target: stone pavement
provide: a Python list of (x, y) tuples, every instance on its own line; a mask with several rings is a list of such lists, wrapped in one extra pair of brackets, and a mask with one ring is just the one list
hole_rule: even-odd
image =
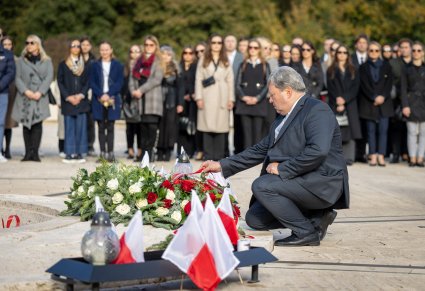
[[(245, 284), (241, 285), (235, 272), (218, 288), (230, 290), (296, 290), (300, 289), (315, 290), (335, 289), (340, 290), (425, 290), (425, 170), (420, 168), (408, 168), (406, 163), (396, 165), (389, 165), (385, 168), (356, 164), (350, 168), (351, 209), (339, 211), (335, 223), (328, 229), (328, 234), (319, 247), (303, 247), (293, 248), (275, 247), (273, 253), (280, 261), (260, 267), (260, 282), (256, 284), (246, 284), (249, 277), (249, 270), (241, 270)], [(52, 284), (44, 270), (63, 257), (80, 256), (79, 243), (85, 229), (88, 229), (88, 223), (79, 223), (77, 217), (56, 217), (54, 211), (41, 217), (36, 229), (29, 225), (14, 229), (0, 230), (0, 290), (49, 290), (62, 287)], [(44, 123), (42, 147), (44, 155), (41, 163), (20, 162), (23, 146), (21, 128), (13, 130), (12, 153), (14, 159), (5, 164), (0, 164), (0, 199), (31, 201), (53, 209), (60, 209), (71, 184), (70, 178), (80, 166), (92, 170), (96, 167), (95, 158), (89, 158), (87, 163), (82, 165), (63, 164), (57, 154), (56, 123)], [(231, 178), (232, 186), (242, 207), (242, 213), (246, 212), (250, 195), (250, 185), (261, 170), (257, 167), (238, 174)], [(125, 127), (119, 123), (116, 128), (116, 154), (121, 162), (130, 163), (125, 157)], [(180, 288), (180, 282), (168, 282), (139, 286), (138, 289), (155, 290), (165, 289), (172, 290)], [(156, 163), (158, 167), (171, 168), (171, 163)], [(193, 285), (185, 280), (184, 288), (192, 289)], [(44, 212), (37, 208), (30, 210), (37, 213)], [(0, 203), (0, 215), (5, 207)], [(199, 162), (194, 162), (194, 168), (199, 167)]]

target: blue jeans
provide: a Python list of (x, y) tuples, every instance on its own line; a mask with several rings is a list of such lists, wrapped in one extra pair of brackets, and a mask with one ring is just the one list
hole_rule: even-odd
[(75, 116), (64, 116), (65, 134), (65, 151), (66, 155), (81, 154), (86, 154), (88, 149), (87, 134), (87, 113), (82, 113)]
[(0, 150), (2, 150), (2, 149), (4, 134), (6, 119), (6, 115), (8, 107), (8, 93), (2, 93), (4, 94), (0, 94)]
[(389, 122), (389, 118), (381, 117), (378, 121), (368, 120), (366, 122), (367, 128), (367, 132), (369, 147), (369, 154), (376, 154), (385, 155), (387, 146), (387, 137)]

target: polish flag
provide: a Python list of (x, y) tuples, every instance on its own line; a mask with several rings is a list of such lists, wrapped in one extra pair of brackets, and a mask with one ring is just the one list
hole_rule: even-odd
[(138, 210), (133, 217), (129, 224), (126, 232), (121, 236), (120, 243), (120, 252), (118, 256), (113, 263), (116, 264), (120, 264), (137, 263), (144, 262), (143, 234), (143, 224), (142, 215), (140, 210)]
[(230, 199), (229, 194), (228, 192), (224, 192), (220, 202), (217, 207), (217, 211), (219, 216), (226, 231), (232, 244), (233, 245), (237, 245), (238, 238), (239, 238), (235, 220), (234, 218), (232, 205)]
[(146, 151), (139, 166), (141, 168), (149, 167), (150, 161), (149, 155), (147, 151)]
[(193, 207), (185, 222), (181, 227), (163, 254), (162, 258), (170, 261), (179, 268), (182, 272), (186, 273), (197, 286), (204, 290), (213, 290), (219, 283), (221, 279), (217, 272), (213, 256), (199, 224), (199, 216), (202, 216), (202, 212), (198, 213), (201, 208), (198, 207), (197, 203), (201, 204), (197, 195), (194, 197), (192, 192), (192, 202)]
[(207, 197), (204, 213), (200, 223), (200, 225), (205, 237), (207, 245), (212, 252), (217, 272), (221, 280), (225, 279), (240, 263), (238, 259), (234, 256), (232, 243), (229, 238), (212, 201), (208, 194)]

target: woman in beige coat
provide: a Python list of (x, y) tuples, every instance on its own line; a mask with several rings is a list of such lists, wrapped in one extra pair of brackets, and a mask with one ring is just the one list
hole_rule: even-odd
[(227, 58), (223, 44), (223, 38), (219, 35), (212, 35), (208, 40), (204, 57), (199, 60), (196, 74), (195, 93), (195, 98), (198, 108), (198, 116), (197, 129), (203, 132), (204, 156), (204, 160), (217, 160), (225, 157), (225, 141), (226, 135), (229, 131), (229, 123), (230, 113), (233, 107), (235, 99), (234, 94), (234, 78), (232, 69)]

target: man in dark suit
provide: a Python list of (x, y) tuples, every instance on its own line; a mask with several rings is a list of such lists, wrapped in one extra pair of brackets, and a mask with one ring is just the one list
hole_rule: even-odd
[[(234, 35), (228, 34), (224, 39), (224, 43), (229, 62), (232, 67), (236, 83), (236, 77), (240, 66), (243, 61), (244, 57), (241, 53), (237, 51), (237, 39)], [(234, 132), (233, 131), (234, 136), (233, 140), (234, 144), (234, 153), (240, 153), (243, 149), (243, 144), (242, 127), (241, 123), (240, 116), (235, 114), (235, 108), (233, 108)], [(229, 153), (228, 137), (226, 139), (226, 154), (228, 157)]]
[(263, 162), (262, 174), (252, 184), (253, 195), (246, 217), (247, 224), (254, 229), (288, 228), (292, 230), (292, 236), (276, 241), (275, 245), (290, 246), (319, 245), (326, 233), (328, 225), (332, 223), (336, 216), (334, 209), (349, 208), (348, 174), (341, 144), (341, 133), (334, 114), (326, 104), (307, 95), (302, 78), (295, 70), (289, 67), (281, 67), (272, 73), (269, 79), (270, 101), (279, 114), (272, 126), (268, 136), (257, 144), (234, 156), (216, 162), (208, 160), (202, 164), (203, 172), (215, 172), (222, 171), (224, 176), (228, 177)]

